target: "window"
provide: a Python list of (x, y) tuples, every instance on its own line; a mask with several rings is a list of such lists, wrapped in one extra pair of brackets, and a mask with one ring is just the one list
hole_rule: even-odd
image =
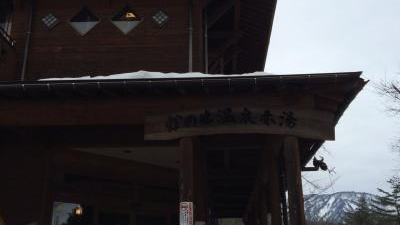
[(167, 22), (168, 22), (169, 18), (169, 16), (164, 12), (160, 10), (161, 11), (159, 11), (155, 14), (154, 14), (152, 18), (154, 23), (161, 27)]
[(80, 12), (73, 17), (70, 21), (71, 26), (80, 34), (83, 36), (96, 26), (99, 21), (99, 19), (90, 11), (87, 8), (83, 8)]
[(11, 31), (11, 20), (13, 9), (13, 4), (8, 1), (0, 1), (0, 28), (5, 34), (10, 35)]
[(141, 18), (128, 6), (126, 6), (115, 15), (111, 20), (112, 23), (125, 34), (127, 34), (133, 29), (141, 22)]
[(48, 14), (42, 18), (42, 21), (44, 25), (45, 25), (47, 29), (51, 30), (52, 29), (60, 22), (58, 18), (54, 15), (50, 13)]

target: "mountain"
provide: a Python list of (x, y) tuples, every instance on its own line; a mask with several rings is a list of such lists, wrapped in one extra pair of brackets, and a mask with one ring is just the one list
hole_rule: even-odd
[(323, 221), (333, 223), (340, 223), (344, 221), (345, 211), (353, 210), (356, 208), (356, 204), (359, 198), (364, 195), (368, 203), (377, 196), (371, 194), (358, 192), (338, 192), (331, 194), (313, 194), (304, 196), (305, 201), (304, 206), (305, 208), (306, 220), (311, 221)]

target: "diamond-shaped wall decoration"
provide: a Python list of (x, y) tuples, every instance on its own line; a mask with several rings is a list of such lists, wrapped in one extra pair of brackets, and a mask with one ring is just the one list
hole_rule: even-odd
[(115, 15), (111, 20), (112, 23), (125, 34), (127, 34), (133, 29), (142, 21), (140, 17), (128, 6), (126, 6)]
[(161, 11), (158, 11), (155, 15), (154, 14), (152, 18), (154, 23), (161, 27), (162, 26), (167, 22), (168, 22), (169, 18), (169, 16), (164, 12), (160, 10)]
[(51, 29), (52, 29), (60, 22), (58, 18), (54, 15), (50, 13), (48, 14), (42, 18), (42, 21), (46, 27), (46, 28)]
[(70, 21), (71, 26), (79, 33), (83, 36), (96, 26), (99, 21), (99, 19), (92, 13), (86, 8), (83, 8), (80, 12), (73, 17)]

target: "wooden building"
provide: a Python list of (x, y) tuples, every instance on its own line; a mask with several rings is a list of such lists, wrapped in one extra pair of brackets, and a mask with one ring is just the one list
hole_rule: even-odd
[(322, 165), (311, 168), (305, 167), (325, 140), (334, 140), (334, 127), (349, 104), (365, 84), (359, 72), (323, 74), (277, 75), (190, 76), (179, 78), (168, 77), (132, 79), (103, 79), (37, 80), (44, 78), (53, 78), (107, 75), (143, 70), (166, 72), (201, 72), (215, 74), (237, 74), (263, 71), (276, 0), (172, 0), (166, 1), (124, 0), (72, 0), (68, 1), (32, 0), (0, 0), (0, 89), (0, 215), (7, 225), (31, 224), (146, 225), (189, 225), (218, 224), (221, 218), (242, 218), (245, 225), (305, 224), (301, 180), (301, 170), (316, 170)]

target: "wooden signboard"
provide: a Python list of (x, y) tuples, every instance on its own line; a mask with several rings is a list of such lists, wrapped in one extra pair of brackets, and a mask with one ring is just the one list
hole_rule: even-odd
[(223, 108), (219, 109), (206, 109), (197, 111), (183, 112), (179, 112), (166, 115), (156, 115), (147, 117), (145, 123), (145, 140), (167, 140), (190, 136), (221, 134), (261, 133), (262, 134), (279, 134), (292, 135), (305, 138), (309, 138), (323, 140), (334, 140), (334, 114), (328, 112), (313, 110), (270, 109), (240, 108)]

